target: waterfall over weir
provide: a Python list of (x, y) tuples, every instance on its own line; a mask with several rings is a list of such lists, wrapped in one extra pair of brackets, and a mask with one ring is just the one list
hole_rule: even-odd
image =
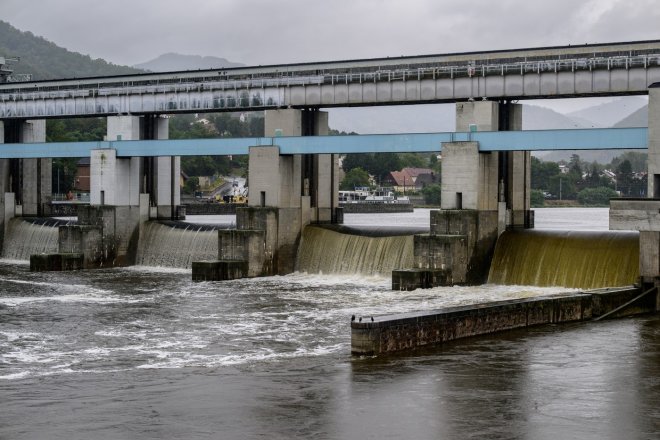
[(139, 241), (136, 264), (145, 266), (181, 268), (191, 268), (193, 261), (214, 260), (218, 259), (218, 235), (217, 228), (201, 225), (180, 223), (166, 224), (152, 221), (145, 224)]
[(635, 284), (639, 275), (639, 234), (635, 232), (604, 232), (524, 230), (526, 231), (509, 231), (502, 234), (498, 240), (489, 275), (489, 283), (511, 285), (559, 286), (588, 289), (593, 288), (622, 286)]
[(413, 261), (413, 235), (383, 236), (350, 235), (315, 226), (309, 226), (304, 229), (298, 252), (297, 265), (297, 270), (310, 273), (358, 273), (366, 275), (385, 275), (389, 276), (392, 270), (404, 267), (412, 267)]
[(2, 258), (12, 260), (29, 261), (32, 254), (47, 253), (53, 253), (58, 251), (58, 226), (67, 223), (54, 219), (35, 219), (13, 218), (8, 223), (7, 233), (6, 233), (2, 251)]

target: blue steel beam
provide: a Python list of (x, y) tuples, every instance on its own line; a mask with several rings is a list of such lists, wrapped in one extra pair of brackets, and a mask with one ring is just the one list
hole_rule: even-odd
[(247, 155), (251, 146), (279, 146), (281, 154), (363, 153), (382, 152), (439, 152), (443, 142), (478, 141), (480, 151), (512, 151), (646, 149), (648, 144), (648, 130), (644, 128), (618, 128), (609, 129), (543, 130), (526, 131), (437, 133), (372, 135), (290, 137), (267, 137), (228, 139), (158, 140), (61, 143), (32, 143), (0, 144), (0, 158), (31, 158), (88, 157), (92, 149), (114, 148), (120, 157), (151, 156)]

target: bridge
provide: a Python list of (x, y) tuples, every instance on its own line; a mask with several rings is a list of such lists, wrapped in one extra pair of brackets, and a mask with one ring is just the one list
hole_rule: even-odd
[[(179, 188), (181, 155), (249, 154), (250, 191), (249, 206), (238, 211), (235, 231), (220, 232), (220, 273), (253, 276), (292, 272), (296, 246), (305, 224), (341, 222), (341, 210), (338, 206), (338, 154), (350, 152), (413, 151), (442, 151), (442, 203), (432, 220), (432, 234), (416, 241), (416, 267), (445, 272), (440, 278), (451, 283), (479, 283), (498, 234), (506, 229), (534, 227), (529, 198), (531, 150), (557, 149), (649, 148), (649, 195), (660, 196), (660, 40), (647, 41), (283, 65), (0, 84), (0, 192), (4, 226), (12, 216), (46, 216), (51, 195), (51, 157), (91, 157), (91, 205), (80, 209), (79, 225), (60, 228), (60, 253), (84, 253), (84, 267), (130, 264), (142, 222), (151, 219), (175, 219), (181, 216)], [(522, 107), (518, 100), (649, 94), (649, 129), (522, 131)], [(456, 102), (456, 132), (398, 135), (328, 136), (328, 115), (322, 107), (389, 105)], [(168, 113), (265, 110), (265, 138), (168, 141)], [(634, 204), (613, 204), (611, 227), (641, 230), (642, 279), (650, 283), (660, 276), (660, 222), (655, 204), (639, 201)], [(45, 127), (47, 119), (107, 116), (107, 142), (68, 144), (45, 144)]]
[(247, 155), (251, 146), (277, 146), (281, 154), (336, 154), (392, 152), (442, 152), (442, 143), (457, 142), (478, 142), (480, 152), (499, 151), (595, 150), (622, 149), (646, 149), (648, 144), (648, 128), (611, 128), (607, 129), (586, 129), (540, 130), (497, 132), (457, 132), (369, 135), (262, 137), (205, 139), (108, 141), (64, 143), (52, 142), (5, 144), (0, 147), (0, 159), (33, 158), (72, 158), (89, 157), (92, 150), (105, 149), (115, 150), (118, 157), (189, 156), (216, 155)]
[(103, 116), (126, 114), (165, 114), (198, 112), (243, 111), (285, 108), (302, 109), (345, 106), (361, 106), (456, 102), (472, 99), (511, 100), (645, 94), (649, 85), (660, 80), (660, 40), (645, 41), (432, 55), (249, 67), (42, 81), (0, 84), (0, 119)]

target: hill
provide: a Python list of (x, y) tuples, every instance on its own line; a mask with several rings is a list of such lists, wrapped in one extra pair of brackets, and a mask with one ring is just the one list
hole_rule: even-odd
[(185, 70), (213, 69), (231, 67), (239, 67), (244, 66), (244, 64), (232, 62), (224, 58), (210, 56), (188, 55), (173, 53), (166, 53), (150, 61), (134, 65), (135, 68), (156, 72), (161, 72)]
[(138, 69), (126, 66), (121, 66), (109, 63), (101, 59), (93, 59), (88, 55), (72, 52), (30, 32), (22, 32), (4, 21), (0, 21), (0, 56), (20, 58), (20, 62), (14, 65), (14, 73), (31, 73), (34, 80), (96, 76), (103, 75), (114, 75), (143, 72)]
[(586, 108), (578, 111), (572, 112), (567, 114), (568, 117), (579, 119), (586, 122), (586, 127), (604, 128), (613, 126), (620, 121), (646, 105), (647, 101), (646, 97), (636, 96), (627, 96), (618, 98), (610, 102)]

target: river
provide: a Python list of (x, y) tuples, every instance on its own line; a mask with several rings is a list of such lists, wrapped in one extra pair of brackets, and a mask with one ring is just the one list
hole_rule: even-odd
[[(217, 283), (191, 283), (189, 271), (142, 267), (65, 273), (31, 273), (26, 265), (0, 261), (0, 439), (286, 439), (293, 438), (344, 439), (363, 438), (386, 439), (652, 439), (660, 434), (660, 319), (657, 315), (595, 323), (549, 326), (457, 341), (435, 348), (379, 358), (353, 358), (350, 354), (350, 314), (371, 315), (436, 308), (446, 305), (551, 293), (562, 289), (507, 286), (491, 286), (440, 288), (406, 293), (389, 291), (390, 280), (378, 276), (301, 274)], [(557, 210), (536, 211), (537, 226), (567, 228), (572, 214), (577, 229), (606, 229), (607, 210), (579, 212)], [(428, 210), (417, 210), (407, 217), (347, 217), (348, 224), (415, 226), (428, 220)]]

